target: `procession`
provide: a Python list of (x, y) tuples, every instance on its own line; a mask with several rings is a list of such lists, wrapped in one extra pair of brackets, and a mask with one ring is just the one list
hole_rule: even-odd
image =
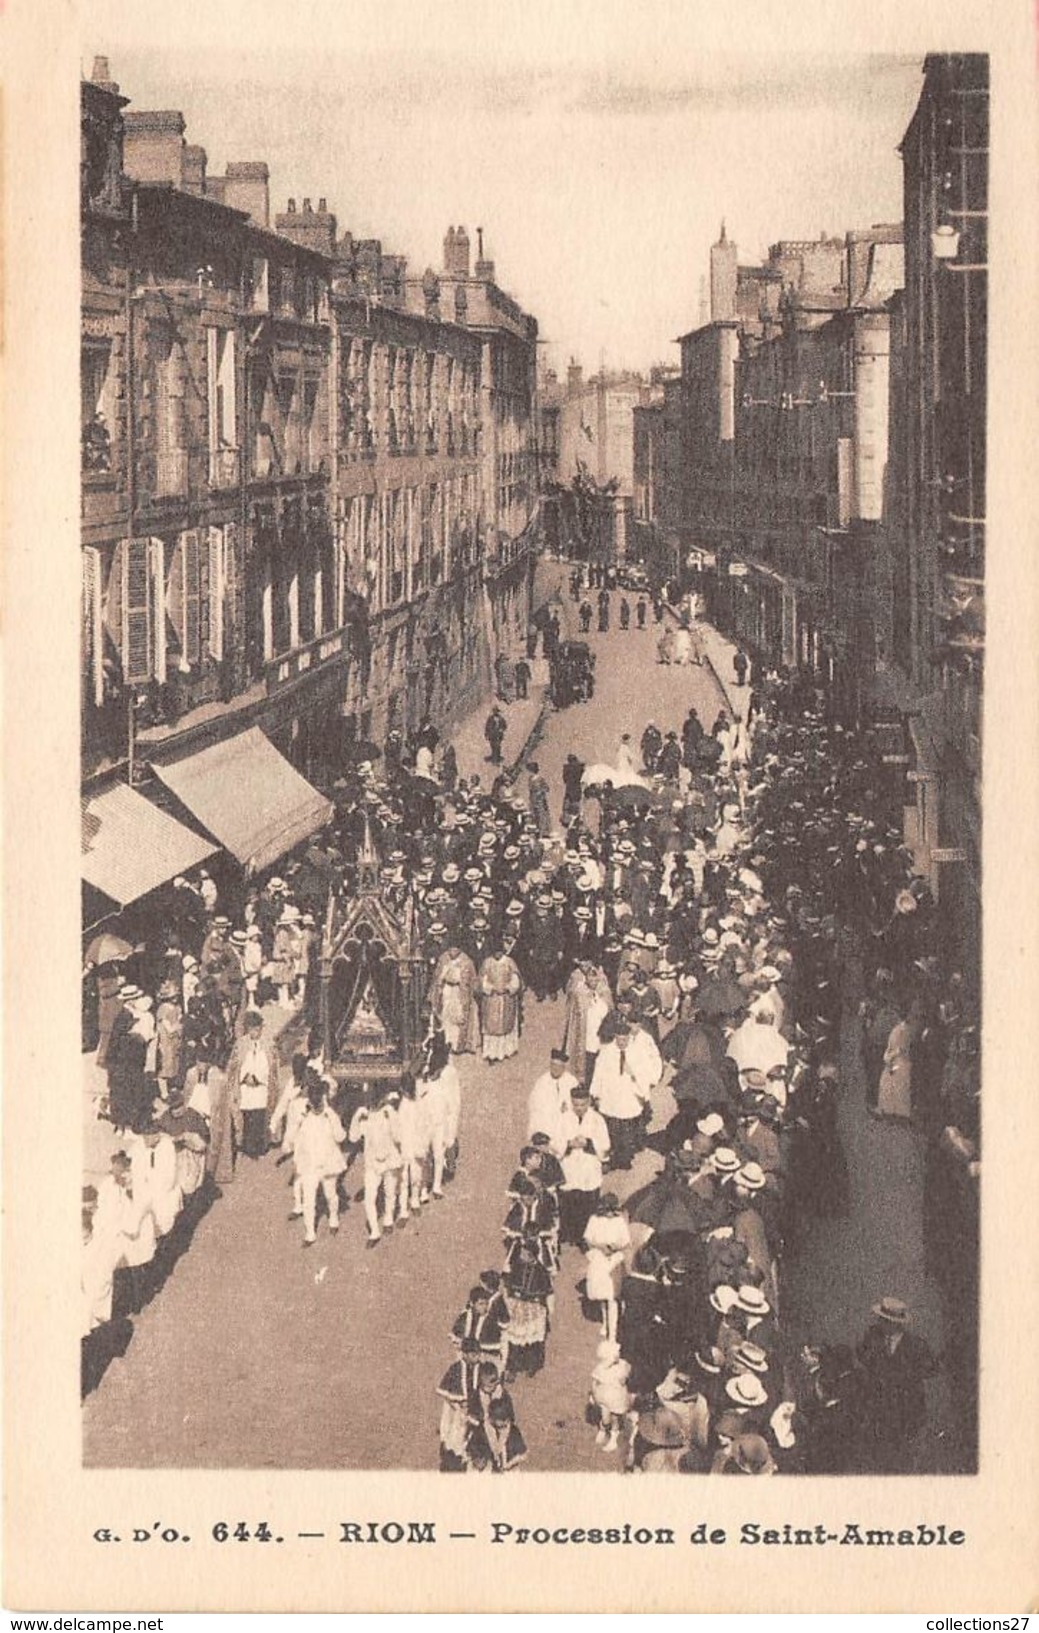
[[(872, 744), (840, 729), (785, 679), (741, 661), (716, 689), (706, 721), (693, 707), (626, 733), (589, 766), (568, 747), (573, 710), (553, 712), (562, 775), (551, 785), (533, 756), (504, 768), (492, 710), (484, 773), (465, 779), (431, 727), (339, 778), (331, 826), (263, 882), (221, 892), (208, 871), (172, 883), (161, 933), (88, 973), (83, 1022), (108, 1083), (97, 1109), (119, 1140), (108, 1177), (84, 1192), (87, 1316), (83, 1389), (96, 1390), (113, 1355), (132, 1353), (131, 1324), (162, 1292), (208, 1208), (226, 1209), (246, 1169), (261, 1168), (269, 1231), (294, 1233), (304, 1251), (360, 1231), (376, 1266), (435, 1210), (458, 1210), (466, 1170), (484, 1159), (462, 1136), (464, 1101), (495, 1094), (496, 1074), (519, 1054), (535, 1016), (553, 1012), (549, 1050), (524, 1064), (530, 1082), (512, 1172), (502, 1171), (500, 1254), (467, 1266), (465, 1217), (451, 1225), (452, 1248), (473, 1282), (462, 1311), (444, 1325), (445, 1371), (428, 1382), (442, 1471), (530, 1467), (527, 1438), (561, 1303), (572, 1301), (587, 1335), (587, 1394), (573, 1403), (596, 1450), (620, 1470), (777, 1474), (904, 1470), (927, 1420), (926, 1383), (939, 1367), (896, 1284), (861, 1311), (860, 1329), (828, 1343), (786, 1316), (785, 1264), (807, 1232), (848, 1212), (849, 1176), (837, 1122), (850, 1034), (860, 1050), (869, 1113), (903, 1137), (977, 1139), (976, 1029), (959, 972), (946, 967), (931, 930), (926, 890), (912, 876), (881, 794)], [(424, 969), (423, 1033), (396, 1080), (340, 1083), (321, 1036), (318, 971), (334, 901), (353, 899), (366, 864), (386, 905), (413, 913)], [(387, 1017), (372, 985), (361, 996), (351, 1025), (374, 1035)], [(413, 800), (416, 760), (433, 795)]]
[[(394, 163), (344, 168), (341, 155), (414, 142), (407, 80), (389, 76), (380, 96), (335, 94), (314, 126), (294, 121), (268, 159), (238, 94), (190, 101), (181, 80), (100, 54), (80, 80), (82, 377), (80, 728), (82, 1253), (81, 1427), (85, 1467), (957, 1476), (978, 1469), (981, 1136), (981, 845), (988, 63), (978, 54), (926, 54), (825, 86), (835, 121), (854, 100), (872, 136), (845, 131), (853, 166), (821, 143), (759, 195), (758, 142), (724, 146), (711, 202), (654, 211), (655, 235), (687, 230), (689, 242), (652, 247), (593, 165), (571, 209), (541, 219), (545, 166), (509, 192), (536, 148), (525, 120), (479, 148), (496, 180), (479, 227), (457, 219), (486, 196), (424, 147), (412, 157), (430, 186), (421, 262), (375, 234), (379, 222), (420, 231)], [(623, 257), (544, 252), (561, 221), (610, 207)], [(516, 108), (459, 80), (449, 94), (483, 132)], [(560, 139), (586, 115), (627, 152), (598, 89), (587, 108), (559, 99)], [(778, 98), (770, 120), (799, 109), (801, 89)], [(314, 192), (281, 197), (290, 174)]]

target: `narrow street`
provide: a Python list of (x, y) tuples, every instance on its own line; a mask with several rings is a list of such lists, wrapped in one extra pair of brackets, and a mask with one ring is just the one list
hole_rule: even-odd
[[(463, 1094), (460, 1171), (444, 1202), (430, 1204), (421, 1218), (368, 1252), (360, 1203), (352, 1202), (337, 1240), (320, 1227), (318, 1248), (303, 1253), (299, 1221), (289, 1221), (288, 1171), (268, 1158), (241, 1164), (235, 1179), (200, 1224), (194, 1242), (153, 1304), (140, 1316), (127, 1356), (114, 1362), (84, 1410), (84, 1455), (89, 1467), (436, 1467), (438, 1402), (434, 1390), (453, 1355), (447, 1332), (481, 1269), (500, 1266), (504, 1191), (525, 1134), (527, 1095), (562, 1030), (562, 1002), (530, 1003), (518, 1057), (491, 1068), (470, 1056), (460, 1060)], [(813, 1228), (786, 1271), (787, 1318), (797, 1338), (856, 1340), (872, 1301), (887, 1291), (907, 1297), (919, 1313), (922, 1334), (939, 1348), (938, 1303), (923, 1274), (920, 1232), (920, 1153), (913, 1134), (872, 1123), (865, 1113), (853, 1055), (848, 1057), (842, 1123), (852, 1174), (852, 1216)], [(664, 729), (677, 726), (692, 703), (709, 727), (724, 699), (711, 668), (666, 668), (655, 664), (656, 630), (591, 636), (600, 660), (594, 701), (548, 716), (535, 753), (560, 808), (562, 760), (571, 748), (585, 760), (614, 760), (622, 731), (638, 737), (650, 717)], [(576, 1289), (585, 1269), (582, 1255), (568, 1248), (556, 1284), (556, 1305), (545, 1370), (513, 1386), (517, 1417), (529, 1446), (528, 1469), (616, 1470), (619, 1458), (600, 1453), (583, 1417), (599, 1330), (584, 1318)], [(646, 1152), (616, 1187), (622, 1196), (647, 1181), (661, 1159)], [(919, 1453), (927, 1467), (941, 1466), (942, 1454), (933, 1433)], [(655, 1120), (665, 1122), (674, 1106), (666, 1086), (656, 1093)], [(351, 1196), (360, 1190), (358, 1168), (348, 1176)]]

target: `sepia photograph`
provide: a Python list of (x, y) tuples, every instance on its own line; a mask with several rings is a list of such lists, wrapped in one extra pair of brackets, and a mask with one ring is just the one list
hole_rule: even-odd
[(944, 1633), (968, 1616), (1027, 1617), (1036, 1598), (1039, 1259), (1032, 1202), (1039, 1105), (1029, 1088), (1039, 1036), (1039, 653), (1034, 534), (1039, 17), (1021, 0), (874, 0), (866, 11), (759, 0), (712, 12), (683, 0), (436, 0), (228, 0), (214, 8), (155, 0), (1, 6), (4, 803), (4, 1610), (41, 1618), (261, 1613), (923, 1613)]
[(977, 1472), (981, 1137), (981, 716), (985, 655), (989, 58), (973, 49), (718, 56), (647, 75), (627, 61), (430, 63), (427, 46), (354, 55), (345, 36), (264, 52), (155, 48), (85, 26), (80, 93), (82, 1462), (86, 1469), (358, 1470), (787, 1476), (963, 1476)]

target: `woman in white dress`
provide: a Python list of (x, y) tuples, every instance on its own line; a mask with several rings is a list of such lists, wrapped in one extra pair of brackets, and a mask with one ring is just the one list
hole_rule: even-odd
[(912, 1115), (912, 1046), (916, 1031), (913, 1013), (906, 1019), (900, 1021), (890, 1032), (884, 1054), (879, 1084), (876, 1109), (878, 1116), (909, 1122)]
[(683, 624), (675, 632), (673, 656), (672, 663), (685, 665), (691, 661), (693, 649), (692, 640), (689, 629)]
[(618, 1293), (624, 1270), (625, 1252), (631, 1245), (630, 1229), (619, 1200), (614, 1193), (606, 1192), (600, 1198), (586, 1228), (584, 1241), (587, 1253), (586, 1294), (588, 1301), (602, 1305), (602, 1336), (610, 1340), (616, 1340), (618, 1313)]

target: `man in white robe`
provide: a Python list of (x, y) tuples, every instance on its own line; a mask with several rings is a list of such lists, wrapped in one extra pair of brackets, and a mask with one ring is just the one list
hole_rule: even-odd
[(549, 1148), (557, 1158), (562, 1158), (565, 1148), (562, 1142), (561, 1122), (564, 1114), (570, 1111), (572, 1091), (577, 1087), (577, 1078), (568, 1067), (566, 1050), (554, 1048), (551, 1052), (549, 1069), (537, 1079), (529, 1097), (528, 1114), (528, 1142), (535, 1133), (541, 1132), (549, 1136)]

